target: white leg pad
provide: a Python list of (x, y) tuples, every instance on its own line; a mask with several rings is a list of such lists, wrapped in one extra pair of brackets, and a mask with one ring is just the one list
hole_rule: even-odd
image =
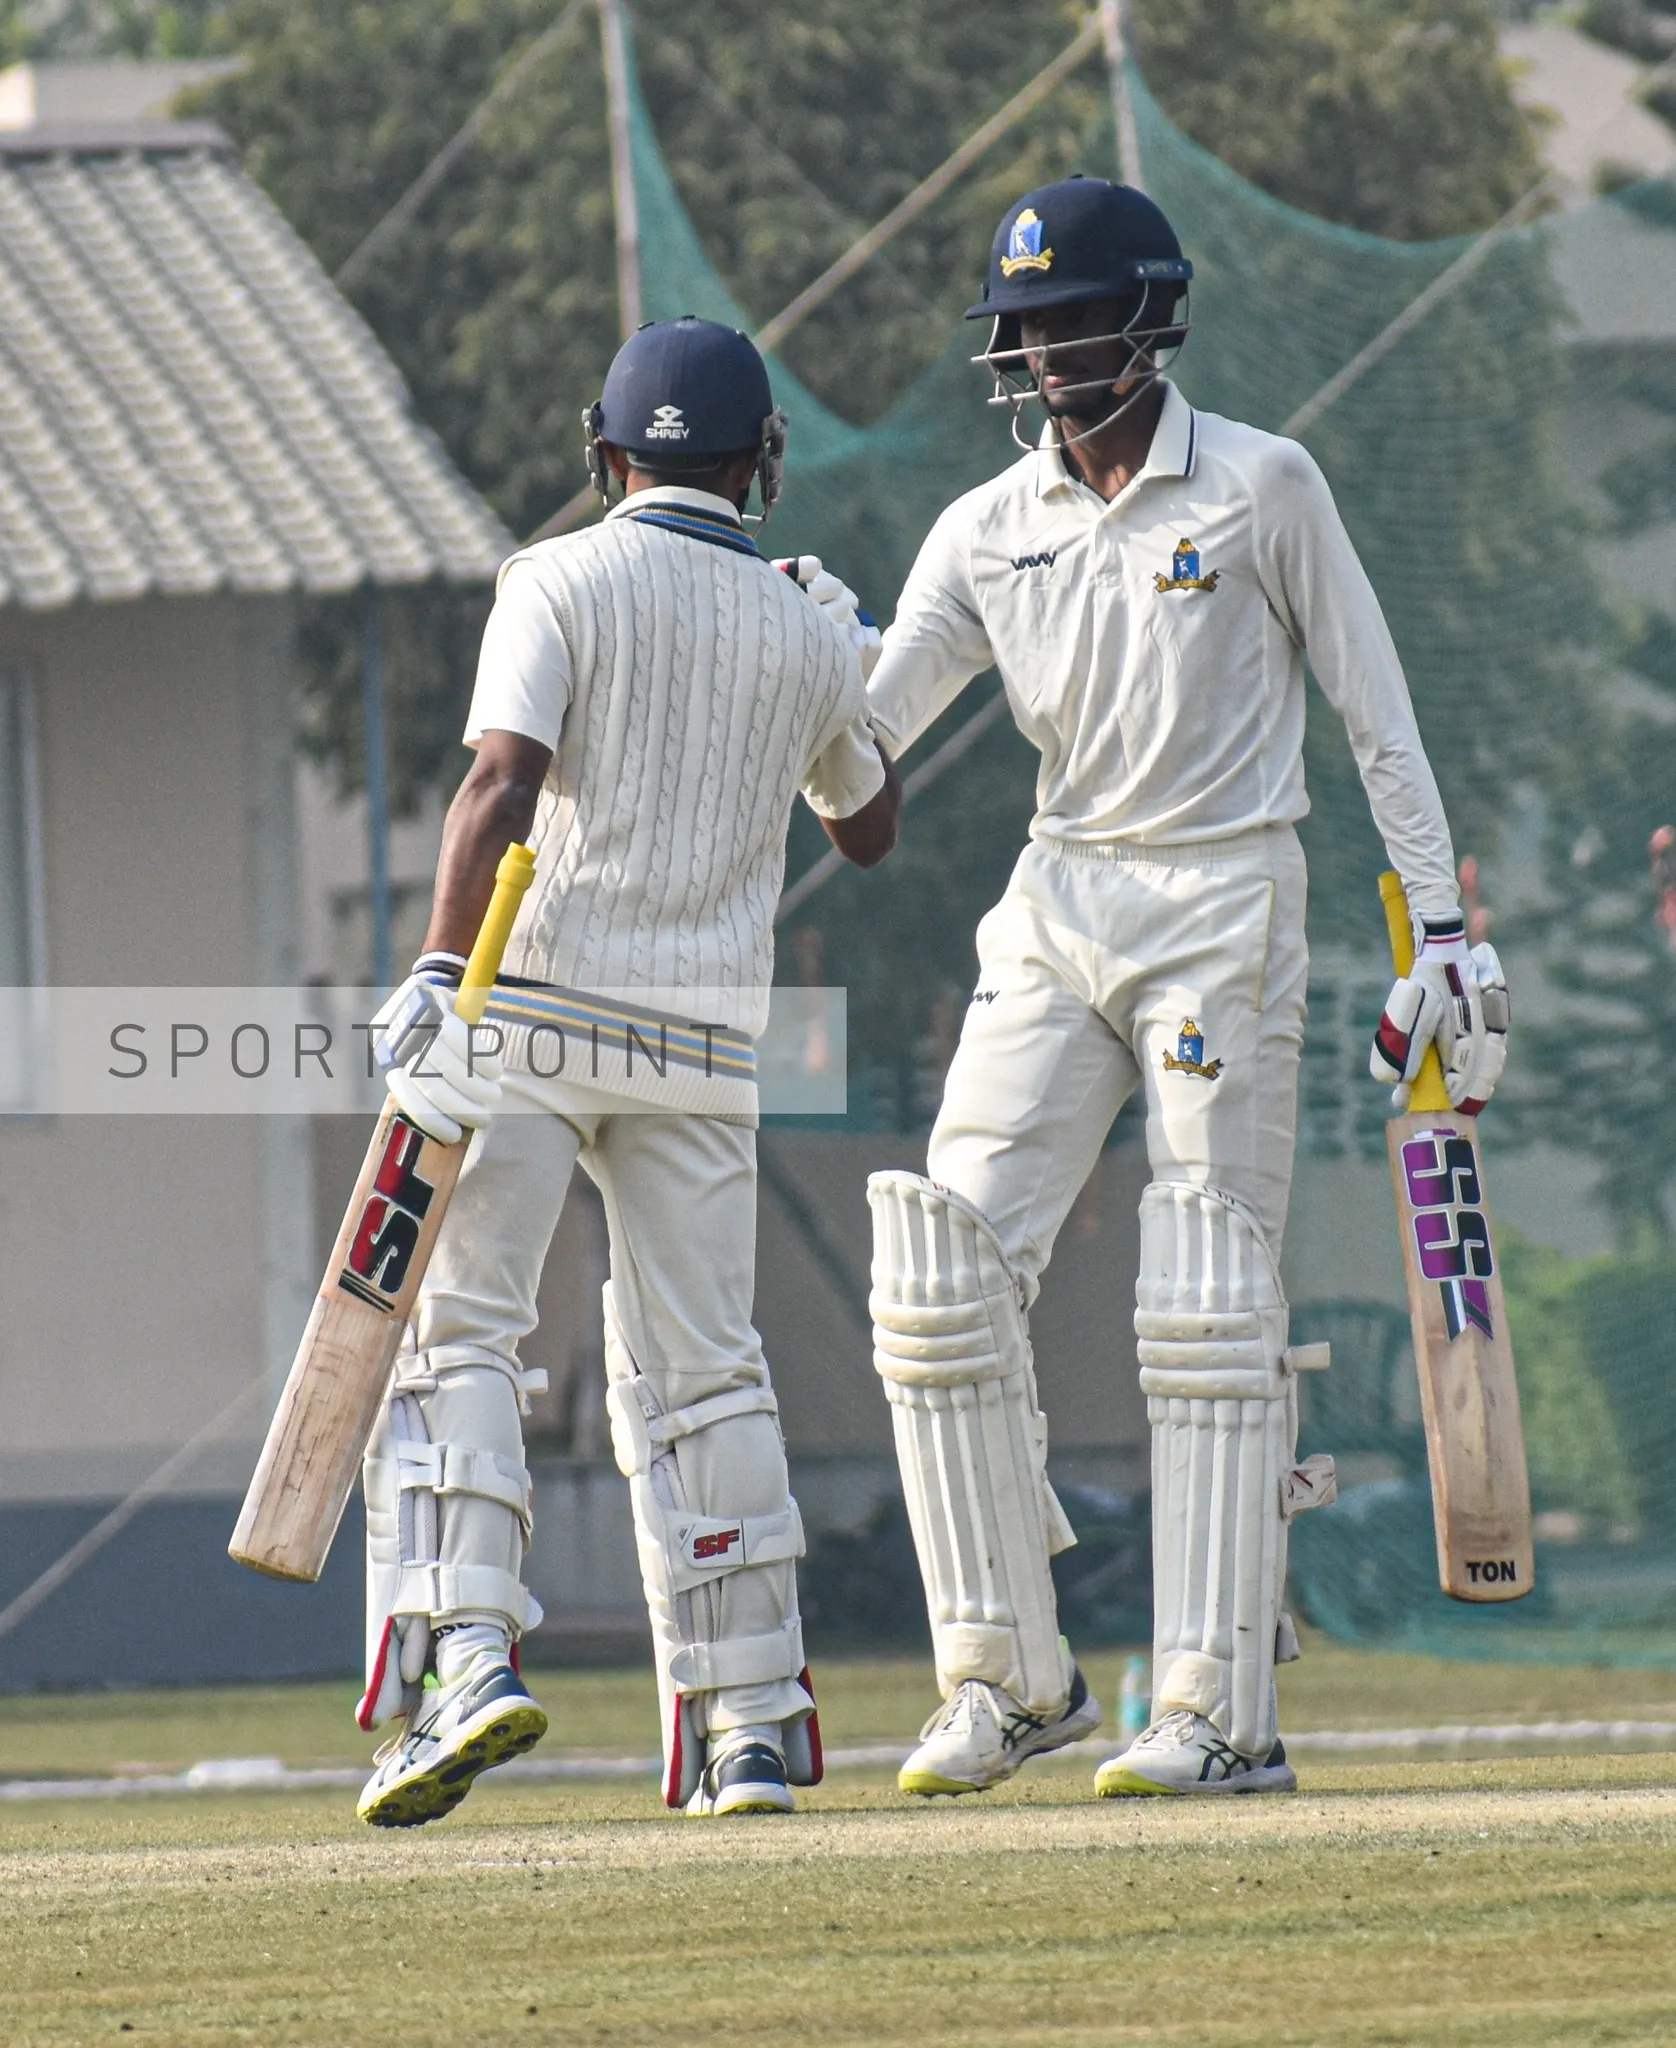
[(939, 1683), (946, 1698), (968, 1678), (999, 1684), (1034, 1712), (1056, 1713), (1067, 1699), (1071, 1673), (1059, 1632), (1049, 1557), (1076, 1541), (1046, 1478), (1046, 1421), (1039, 1409), (1020, 1291), (1008, 1260), (988, 1220), (965, 1199), (919, 1176), (889, 1171), (869, 1177), (874, 1236), (871, 1300), (876, 1365), (890, 1403), (906, 1501), (927, 1595)]
[[(796, 1602), (795, 1561), (805, 1551), (801, 1519), (794, 1499), (764, 1514), (727, 1514), (725, 1496), (760, 1490), (764, 1463), (784, 1467), (774, 1394), (766, 1385), (731, 1389), (667, 1412), (633, 1356), (608, 1283), (604, 1290), (608, 1412), (616, 1461), (628, 1480), (642, 1577), (653, 1632), (664, 1733), (667, 1803), (684, 1807), (696, 1787), (705, 1760), (704, 1735), (741, 1718), (781, 1725), (791, 1782), (816, 1783), (820, 1775), (818, 1731), (802, 1726), (813, 1714)], [(731, 1692), (738, 1711), (717, 1718), (716, 1696)]]
[(1184, 1706), (1207, 1717), (1242, 1755), (1267, 1755), (1277, 1736), (1273, 1675), (1285, 1572), (1283, 1483), (1295, 1456), (1296, 1402), (1284, 1361), (1287, 1312), (1275, 1262), (1254, 1217), (1242, 1205), (1212, 1190), (1155, 1182), (1142, 1195), (1136, 1326), (1141, 1375), (1152, 1427), (1154, 1586), (1154, 1713)]
[(403, 1354), (363, 1467), (368, 1540), (367, 1687), (356, 1718), (368, 1730), (411, 1708), (430, 1654), (433, 1631), (442, 1625), (488, 1622), (504, 1628), (513, 1640), (540, 1621), (541, 1611), (519, 1576), (531, 1529), (530, 1480), (523, 1463), (517, 1375), (493, 1354), (452, 1346), (449, 1353)]

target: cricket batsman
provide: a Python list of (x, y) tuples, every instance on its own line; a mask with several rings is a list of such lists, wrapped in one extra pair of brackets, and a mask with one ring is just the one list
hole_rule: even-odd
[[(1435, 1040), (1456, 1106), (1481, 1107), (1505, 1061), (1506, 988), (1492, 950), (1465, 944), (1449, 830), (1387, 625), (1314, 460), (1297, 443), (1194, 409), (1161, 371), (1187, 337), (1190, 266), (1164, 214), (1138, 190), (1080, 177), (1028, 193), (999, 225), (978, 317), (993, 323), (985, 356), (1024, 457), (947, 508), (921, 548), (867, 689), (875, 732), (899, 756), (979, 671), (998, 666), (1017, 725), (1042, 755), (1031, 841), (977, 935), (980, 971), (929, 1145), (928, 1178), (895, 1171), (872, 1176), (874, 1362), (885, 1384), (928, 1603), (942, 1700), (899, 1778), (909, 1793), (977, 1791), (1098, 1727), (1100, 1714), (1059, 1631), (1049, 1557), (1075, 1539), (1046, 1479), (1046, 1425), (1034, 1388), (1027, 1318), (1061, 1225), (1131, 1091), (1144, 1089), (1150, 1180), (1142, 1199), (1135, 1331), (1151, 1426), (1155, 1628), (1151, 1725), (1096, 1775), (1099, 1796), (1287, 1791), (1297, 1783), (1278, 1735), (1274, 1669), (1298, 1649), (1283, 1603), (1289, 1517), (1333, 1495), (1329, 1460), (1296, 1464), (1296, 1399), (1279, 1262), (1291, 1180), (1306, 984), (1303, 743), (1306, 657), (1347, 730), (1373, 812), (1416, 919), (1417, 965), (1391, 992), (1372, 1055), (1373, 1074), (1405, 1088)], [(1032, 400), (1047, 416), (1033, 448), (1018, 423)]]
[[(375, 1020), (375, 1046), (400, 1109), (443, 1143), (475, 1133), (366, 1462), (368, 1662), (361, 1726), (395, 1725), (357, 1809), (373, 1825), (413, 1826), (450, 1811), (480, 1772), (531, 1746), (548, 1724), (519, 1673), (517, 1641), (541, 1617), (520, 1576), (532, 1515), (520, 1416), (537, 1378), (519, 1363), (545, 1256), (578, 1163), (602, 1191), (611, 1242), (604, 1338), (613, 1447), (629, 1485), (663, 1707), (667, 1801), (696, 1814), (787, 1810), (821, 1765), (794, 1583), (802, 1536), (763, 1348), (754, 1326), (756, 1103), (752, 1039), (765, 1025), (788, 817), (799, 788), (848, 857), (871, 866), (894, 844), (899, 786), (867, 723), (861, 656), (878, 648), (837, 578), (762, 558), (742, 516), (755, 482), (766, 519), (779, 489), (785, 431), (762, 359), (744, 335), (688, 317), (643, 328), (624, 344), (586, 421), (589, 468), (610, 509), (601, 525), (527, 548), (503, 567), (464, 735), (476, 758), (448, 812), (424, 954)], [(490, 1016), (504, 1025), (505, 1061), (475, 1046), (452, 1001), (508, 841), (530, 840), (537, 860)]]

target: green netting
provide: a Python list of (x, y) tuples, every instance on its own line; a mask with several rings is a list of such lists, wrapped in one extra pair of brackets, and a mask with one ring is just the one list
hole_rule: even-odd
[[(1655, 184), (1504, 238), (1478, 271), (1303, 436), (1324, 467), (1390, 616), (1462, 854), (1475, 854), (1526, 1028), (1503, 1102), (1487, 1121), (1538, 1516), (1540, 1592), (1504, 1609), (1455, 1607), (1436, 1588), (1425, 1465), (1383, 1146), (1381, 1097), (1365, 1078), (1364, 1045), (1388, 977), (1373, 882), (1384, 861), (1337, 720), (1312, 696), (1309, 739), (1312, 989), (1288, 1278), (1298, 1337), (1332, 1339), (1336, 1366), (1306, 1385), (1303, 1444), (1339, 1455), (1345, 1497), (1296, 1527), (1294, 1585), (1303, 1610), (1342, 1637), (1463, 1653), (1676, 1661), (1676, 1426), (1668, 1389), (1676, 1359), (1676, 1262), (1669, 1253), (1669, 1149), (1642, 1175), (1622, 1170), (1622, 1147), (1675, 1127), (1669, 1066), (1636, 1055), (1638, 1039), (1676, 1046), (1676, 920), (1655, 924), (1646, 841), (1676, 785), (1676, 201)], [(1308, 219), (1252, 188), (1172, 127), (1138, 78), (1132, 81), (1146, 179), (1194, 258), (1193, 333), (1177, 376), (1194, 403), (1276, 429), (1467, 246), (1394, 244)], [(883, 616), (936, 512), (1012, 457), (965, 330), (871, 429), (848, 425), (773, 365), (793, 433), (776, 549), (823, 554)], [(905, 920), (928, 957), (965, 939), (1009, 867), (1029, 811), (1029, 765), (1017, 736), (998, 731), (930, 798), (905, 875), (872, 882), (864, 913), (841, 881), (824, 901), (831, 968), (851, 985), (856, 1115), (901, 1128), (926, 1121), (937, 1077), (897, 1085), (872, 1040), (910, 999), (911, 974), (870, 966), (891, 919)], [(692, 311), (746, 326), (681, 205), (638, 99), (634, 139), (647, 309), (654, 318)], [(1579, 994), (1597, 1044), (1571, 1068), (1563, 1005)], [(1611, 1122), (1616, 1073), (1639, 1090), (1635, 1115)], [(1109, 134), (1088, 137), (1088, 168), (1112, 162)], [(972, 792), (990, 814), (987, 836), (971, 835)], [(1564, 1114), (1566, 1097), (1603, 1104), (1598, 1115)], [(1591, 965), (1590, 934), (1617, 949)]]

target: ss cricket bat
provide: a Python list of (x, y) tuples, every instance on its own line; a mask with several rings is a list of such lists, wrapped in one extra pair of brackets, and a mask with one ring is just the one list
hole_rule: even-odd
[[(1523, 1598), (1534, 1589), (1534, 1570), (1529, 1485), (1512, 1348), (1493, 1241), (1477, 1120), (1450, 1107), (1435, 1045), (1428, 1049), (1406, 1111), (1387, 1126), (1429, 1463), (1440, 1586), (1447, 1595), (1464, 1602), (1500, 1602)], [(1411, 971), (1414, 953), (1408, 906), (1399, 876), (1388, 871), (1379, 878), (1397, 973)]]
[[(228, 1548), (233, 1559), (271, 1577), (313, 1582), (323, 1569), (385, 1395), (389, 1374), (466, 1153), (469, 1137), (449, 1147), (429, 1138), (388, 1101), (379, 1120)], [(531, 849), (514, 843), (499, 862), (493, 897), (462, 978), (455, 1011), (471, 1025), (481, 1021), (523, 893), (534, 875)]]

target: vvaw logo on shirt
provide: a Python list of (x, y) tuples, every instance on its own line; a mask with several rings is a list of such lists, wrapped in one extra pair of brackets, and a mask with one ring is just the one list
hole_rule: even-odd
[(1014, 571), (1021, 572), (1036, 568), (1051, 568), (1055, 562), (1057, 550), (1025, 554), (1010, 558)]
[(684, 419), (682, 408), (676, 405), (664, 404), (655, 409), (653, 420), (646, 430), (648, 440), (683, 440), (689, 437), (689, 428)]

